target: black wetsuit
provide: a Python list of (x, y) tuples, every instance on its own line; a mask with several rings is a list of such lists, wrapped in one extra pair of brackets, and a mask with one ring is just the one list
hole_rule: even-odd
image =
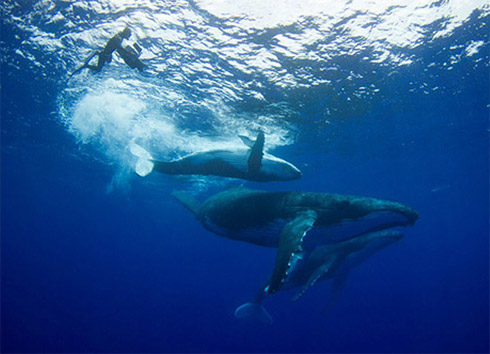
[(104, 48), (101, 52), (98, 52), (98, 60), (97, 65), (91, 65), (87, 63), (81, 68), (87, 68), (97, 72), (101, 70), (101, 69), (105, 63), (110, 63), (112, 60), (112, 53), (122, 47), (121, 45), (124, 38), (119, 34), (117, 34), (109, 40)]
[[(128, 28), (112, 37), (105, 46), (102, 51), (96, 51), (86, 60), (84, 64), (72, 73), (69, 77), (86, 68), (98, 72), (102, 69), (103, 65), (112, 61), (112, 55), (115, 50), (131, 68), (136, 68), (141, 72), (146, 65), (138, 59), (141, 49), (137, 44), (134, 44), (135, 49), (129, 46), (123, 47), (122, 45), (122, 41), (130, 37), (131, 33)], [(97, 65), (91, 65), (89, 63), (95, 55), (98, 55)]]

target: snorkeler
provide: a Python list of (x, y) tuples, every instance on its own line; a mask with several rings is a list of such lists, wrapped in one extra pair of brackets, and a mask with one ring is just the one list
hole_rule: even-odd
[[(129, 39), (131, 35), (131, 31), (127, 26), (124, 30), (118, 33), (109, 40), (102, 51), (95, 51), (91, 56), (87, 58), (84, 64), (73, 72), (69, 77), (69, 78), (85, 68), (98, 72), (102, 69), (103, 65), (112, 61), (112, 52), (117, 51), (124, 61), (132, 68), (137, 68), (141, 72), (146, 65), (138, 58), (141, 53), (141, 49), (138, 44), (134, 43), (134, 48), (129, 46), (123, 47), (121, 42), (125, 39)], [(92, 65), (88, 63), (97, 55), (98, 55), (97, 65)]]

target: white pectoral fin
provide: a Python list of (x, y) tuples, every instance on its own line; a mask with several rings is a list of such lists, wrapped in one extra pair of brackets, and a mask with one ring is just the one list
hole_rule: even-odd
[(246, 146), (252, 148), (254, 144), (254, 141), (248, 137), (243, 135), (239, 135), (239, 137)]
[(280, 236), (279, 245), (274, 267), (270, 282), (266, 290), (269, 293), (273, 293), (279, 290), (282, 284), (283, 280), (286, 276), (291, 265), (291, 259), (294, 254), (302, 251), (301, 245), (304, 237), (308, 231), (312, 228), (317, 217), (317, 213), (311, 209), (300, 213), (291, 221), (286, 224), (283, 229)]
[(153, 158), (149, 152), (139, 145), (133, 142), (130, 145), (130, 151), (134, 156), (138, 157), (135, 167), (135, 171), (139, 176), (143, 177), (147, 175), (152, 172), (154, 165)]

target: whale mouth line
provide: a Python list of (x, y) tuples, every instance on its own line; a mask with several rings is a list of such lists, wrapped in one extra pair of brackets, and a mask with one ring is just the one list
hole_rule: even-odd
[[(324, 228), (320, 227), (313, 228), (305, 239), (305, 246), (315, 246), (321, 244), (330, 244), (354, 238), (367, 233), (385, 230), (390, 228), (407, 226), (411, 225), (415, 222), (412, 216), (406, 213), (387, 209), (385, 210), (379, 210), (372, 212), (365, 216), (357, 219), (345, 219), (338, 223)], [(321, 235), (317, 234), (321, 231)]]

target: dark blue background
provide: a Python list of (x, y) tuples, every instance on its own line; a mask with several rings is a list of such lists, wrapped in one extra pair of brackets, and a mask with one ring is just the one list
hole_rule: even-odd
[[(170, 190), (181, 188), (185, 182), (168, 176), (131, 177), (131, 189), (106, 193), (106, 186), (117, 169), (94, 158), (98, 153), (89, 147), (80, 148), (57, 120), (55, 99), (62, 87), (60, 71), (45, 81), (32, 76), (30, 72), (2, 63), (1, 258), (1, 351), (6, 352), (112, 352), (257, 351), (290, 352), (487, 352), (489, 348), (489, 186), (488, 67), (467, 61), (435, 78), (447, 92), (388, 97), (355, 124), (338, 124), (331, 144), (316, 135), (314, 126), (307, 128), (295, 146), (279, 149), (275, 153), (302, 167), (304, 179), (290, 183), (247, 184), (262, 189), (293, 189), (358, 194), (401, 201), (418, 209), (421, 217), (415, 226), (406, 230), (404, 240), (379, 253), (352, 273), (341, 301), (328, 318), (319, 314), (328, 297), (328, 284), (318, 284), (297, 302), (290, 302), (293, 293), (278, 293), (264, 302), (276, 322), (271, 326), (233, 319), (235, 307), (251, 299), (268, 275), (274, 259), (275, 251), (223, 239), (204, 230), (183, 207), (170, 197)], [(402, 92), (417, 68), (409, 68), (387, 84), (392, 92)], [(321, 112), (323, 97), (318, 93), (318, 105), (303, 110), (303, 125)], [(14, 49), (17, 41), (3, 30), (3, 43)], [(165, 189), (151, 189), (152, 183), (164, 183)], [(437, 61), (436, 52), (419, 53)]]

